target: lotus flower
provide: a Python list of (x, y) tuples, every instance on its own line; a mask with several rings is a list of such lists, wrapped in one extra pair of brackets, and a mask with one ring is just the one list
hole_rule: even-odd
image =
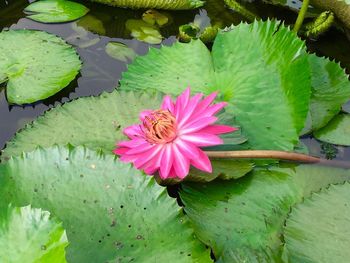
[(198, 94), (192, 97), (190, 95), (190, 88), (187, 88), (177, 99), (174, 103), (169, 96), (165, 96), (160, 109), (156, 110), (146, 110), (140, 113), (141, 124), (132, 125), (124, 129), (124, 133), (130, 140), (118, 143), (114, 153), (121, 156), (121, 161), (133, 163), (136, 168), (143, 170), (146, 174), (153, 175), (158, 172), (161, 179), (174, 178), (178, 178), (182, 179), (187, 176), (191, 165), (205, 172), (212, 173), (212, 168), (211, 163), (208, 157), (200, 147), (205, 147), (219, 145), (224, 142), (217, 135), (236, 131), (236, 128), (224, 125), (214, 125), (218, 118), (213, 116), (226, 106), (227, 102), (221, 102), (216, 104), (212, 104), (218, 93), (213, 93), (202, 100), (203, 94)]

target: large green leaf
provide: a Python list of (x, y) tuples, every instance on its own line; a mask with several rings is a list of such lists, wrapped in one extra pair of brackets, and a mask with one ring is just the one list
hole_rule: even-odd
[(27, 17), (38, 22), (51, 23), (67, 22), (76, 20), (87, 14), (90, 10), (83, 5), (78, 3), (65, 0), (41, 0), (30, 4), (30, 5), (23, 10), (29, 14)]
[(116, 142), (126, 139), (121, 131), (128, 126), (139, 122), (138, 118), (141, 111), (145, 109), (158, 109), (161, 103), (161, 94), (147, 93), (121, 92), (115, 91), (111, 93), (104, 93), (97, 97), (86, 97), (67, 103), (62, 106), (58, 106), (47, 112), (16, 134), (14, 138), (8, 142), (6, 147), (2, 155), (2, 160), (10, 157), (19, 155), (23, 152), (29, 152), (35, 149), (39, 145), (43, 147), (48, 147), (57, 144), (62, 145), (71, 144), (75, 146), (83, 145), (91, 149), (101, 149), (107, 153), (111, 153), (115, 147)]
[(341, 68), (339, 64), (324, 58), (316, 57), (318, 56), (312, 54), (309, 57), (312, 73), (312, 91), (308, 123), (303, 132), (304, 133), (317, 130), (325, 126), (334, 116), (338, 114), (341, 109), (342, 105), (348, 101), (350, 97), (350, 83), (344, 69)]
[(350, 183), (332, 186), (328, 189), (316, 194), (314, 194), (303, 203), (294, 207), (286, 223), (284, 234), (286, 253), (286, 258), (291, 262), (318, 263), (326, 263), (331, 262), (344, 263), (349, 262), (350, 254), (349, 245), (350, 247)]
[(350, 146), (350, 114), (339, 114), (325, 127), (319, 130), (314, 133), (315, 137), (320, 140), (325, 142), (339, 145)]
[(28, 30), (12, 30), (8, 31), (4, 31), (0, 33), (0, 84), (7, 81), (7, 98), (10, 103), (21, 104), (30, 103), (50, 97), (68, 85), (73, 80), (80, 70), (81, 64), (80, 60), (75, 50), (62, 39), (51, 34), (44, 32)]
[[(0, 158), (5, 161), (12, 156), (17, 156), (24, 152), (29, 152), (34, 150), (38, 146), (45, 147), (49, 147), (55, 144), (62, 145), (70, 144), (76, 146), (82, 145), (94, 150), (102, 150), (106, 153), (111, 153), (115, 147), (116, 142), (126, 139), (122, 132), (125, 127), (139, 122), (138, 117), (140, 112), (145, 109), (157, 109), (161, 104), (162, 94), (151, 92), (121, 92), (116, 91), (109, 93), (104, 93), (98, 97), (91, 97), (81, 98), (50, 110), (20, 131), (15, 136), (7, 145)], [(193, 168), (188, 179), (198, 181), (210, 181), (218, 177), (225, 179), (238, 178), (246, 174), (253, 169), (253, 163), (249, 161), (216, 160), (212, 160), (212, 164), (214, 169), (212, 174), (201, 172)], [(228, 135), (224, 138), (225, 146), (231, 147), (245, 141), (237, 132), (238, 137)], [(233, 120), (227, 112), (224, 111), (218, 114), (219, 123), (234, 126)]]
[(202, 92), (206, 94), (216, 90), (220, 92), (221, 98), (229, 102), (238, 122), (247, 138), (251, 147), (257, 149), (274, 149), (291, 150), (298, 141), (298, 134), (303, 127), (308, 110), (310, 91), (310, 73), (304, 43), (293, 33), (287, 28), (274, 21), (256, 21), (252, 24), (241, 24), (218, 34), (213, 46), (213, 50), (211, 54), (204, 44), (198, 40), (187, 44), (176, 43), (173, 47), (164, 47), (160, 49), (153, 49), (145, 56), (136, 58), (134, 62), (123, 75), (121, 82), (121, 89), (143, 90), (156, 89), (166, 93), (179, 94), (187, 85), (191, 86), (193, 92)]
[(139, 8), (146, 8), (169, 9), (173, 9), (177, 10), (192, 9), (202, 6), (205, 2), (202, 0), (170, 0), (172, 1), (166, 0), (90, 0), (92, 1), (101, 3), (114, 6), (130, 8), (138, 9)]
[(0, 166), (0, 202), (5, 203), (10, 202), (19, 206), (31, 203), (35, 207), (41, 207), (61, 219), (66, 229), (70, 244), (67, 250), (67, 260), (71, 262), (105, 262), (110, 259), (114, 262), (190, 262), (210, 262), (209, 251), (194, 238), (193, 231), (190, 227), (186, 216), (184, 216), (175, 199), (168, 197), (166, 189), (156, 184), (153, 178), (144, 175), (129, 165), (116, 160), (110, 155), (103, 156), (82, 147), (71, 149), (64, 147), (54, 147), (46, 150), (40, 148), (33, 152), (11, 160), (4, 165)]
[(19, 208), (10, 206), (0, 212), (0, 262), (9, 263), (16, 263), (20, 262), (33, 263), (43, 262), (58, 263), (62, 263), (66, 262), (65, 257), (65, 248), (68, 244), (66, 234), (62, 226), (62, 224), (55, 219), (50, 218), (50, 213), (39, 209), (32, 208), (29, 206)]
[[(237, 180), (225, 181), (216, 181), (206, 184), (184, 184), (180, 193), (181, 199), (185, 205), (185, 212), (189, 217), (194, 227), (196, 235), (206, 244), (212, 248), (214, 253), (218, 259), (221, 255), (224, 262), (241, 262), (244, 258), (250, 262), (255, 258), (257, 262), (267, 261), (271, 262), (270, 258), (280, 258), (282, 243), (281, 238), (283, 225), (292, 205), (300, 202), (312, 192), (317, 191), (331, 183), (343, 182), (350, 179), (350, 171), (341, 169), (301, 165), (296, 167), (286, 168), (272, 168), (264, 170), (259, 170)], [(248, 256), (245, 250), (250, 251)]]

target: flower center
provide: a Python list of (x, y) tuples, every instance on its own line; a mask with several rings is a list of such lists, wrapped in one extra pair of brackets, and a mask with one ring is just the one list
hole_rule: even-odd
[(176, 137), (176, 130), (177, 126), (175, 117), (167, 110), (163, 110), (159, 109), (152, 112), (146, 116), (143, 122), (143, 130), (147, 141), (151, 143), (159, 144), (166, 143), (173, 141)]

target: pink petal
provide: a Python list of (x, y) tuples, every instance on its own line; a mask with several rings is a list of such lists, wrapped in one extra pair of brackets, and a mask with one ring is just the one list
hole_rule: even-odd
[(174, 141), (174, 142), (180, 150), (186, 157), (190, 159), (194, 159), (198, 157), (198, 147), (194, 146), (192, 143), (184, 141), (179, 138), (178, 139)]
[(199, 102), (204, 94), (200, 93), (198, 94), (197, 94), (191, 98), (187, 106), (183, 111), (179, 118), (177, 120), (178, 128), (181, 129), (181, 128), (192, 115), (197, 107)]
[(126, 153), (130, 155), (144, 153), (142, 152), (149, 151), (151, 149), (156, 147), (156, 145), (152, 144), (148, 143), (150, 142), (144, 141), (146, 142), (130, 149), (130, 150)]
[(172, 167), (169, 173), (167, 178), (177, 178), (177, 177), (174, 167)]
[(145, 165), (144, 168), (144, 172), (149, 175), (153, 175), (159, 168), (160, 167), (163, 154), (164, 150), (165, 152), (165, 147), (162, 147), (161, 151), (159, 152), (154, 160), (154, 162), (151, 162)]
[(168, 178), (170, 170), (173, 164), (173, 158), (171, 148), (171, 144), (167, 144), (163, 147), (165, 147), (162, 158), (160, 168), (160, 172), (159, 174), (162, 179), (164, 179)]
[(233, 132), (238, 130), (238, 128), (225, 125), (210, 125), (204, 128), (200, 131), (201, 133), (218, 134), (228, 133)]
[(190, 163), (189, 159), (184, 156), (181, 151), (177, 148), (176, 144), (173, 144), (172, 147), (174, 155), (174, 161), (173, 166), (175, 170), (177, 177), (179, 177), (181, 179), (185, 178), (188, 174), (189, 173)]
[(227, 102), (221, 102), (216, 104), (215, 104), (211, 106), (206, 110), (205, 111), (205, 115), (210, 115), (208, 116), (214, 115), (216, 114), (226, 106), (227, 106)]
[(121, 147), (119, 148), (115, 148), (117, 149), (113, 150), (113, 153), (117, 155), (121, 155), (125, 154), (125, 151), (126, 153), (129, 149), (130, 148)]
[(206, 133), (194, 133), (192, 134), (185, 134), (180, 136), (181, 139), (192, 143), (197, 146), (203, 147), (210, 146), (219, 145), (223, 143), (222, 139), (215, 135)]
[(145, 164), (155, 164), (155, 161), (157, 156), (161, 150), (162, 149), (162, 145), (158, 145), (160, 144), (156, 145), (155, 146), (155, 147), (149, 150), (138, 155), (138, 157), (134, 162), (134, 164), (137, 169), (141, 169), (143, 168)]
[(147, 143), (147, 141), (145, 141), (145, 140), (141, 138), (136, 138), (138, 139), (133, 139), (129, 141), (122, 141), (117, 144), (119, 147), (123, 147), (132, 148), (136, 147), (145, 143)]
[(214, 92), (208, 96), (201, 101), (198, 106), (198, 111), (200, 112), (208, 108), (208, 107), (215, 99), (218, 93), (219, 92)]
[(128, 127), (123, 130), (123, 133), (130, 138), (133, 138), (137, 136), (143, 136), (143, 133), (140, 127), (140, 125), (132, 125)]
[(191, 164), (196, 168), (203, 171), (210, 173), (212, 173), (212, 166), (210, 161), (208, 157), (202, 150), (198, 149), (199, 155), (199, 157), (195, 159), (191, 160)]
[(148, 110), (150, 109), (146, 110), (145, 110), (140, 113), (139, 118), (141, 122), (143, 122), (146, 116), (153, 112), (153, 110)]
[(190, 88), (187, 88), (182, 94), (178, 96), (175, 104), (174, 111), (174, 112), (176, 119), (179, 119), (180, 117), (180, 115), (186, 107), (189, 101), (190, 97)]
[(174, 104), (171, 99), (170, 96), (166, 95), (163, 100), (161, 107), (161, 109), (170, 111), (172, 114), (174, 111)]
[(206, 117), (195, 120), (196, 121), (186, 123), (186, 125), (179, 131), (179, 135), (191, 133), (198, 131), (215, 122), (216, 120), (217, 122), (217, 117), (213, 116), (209, 116), (211, 117)]

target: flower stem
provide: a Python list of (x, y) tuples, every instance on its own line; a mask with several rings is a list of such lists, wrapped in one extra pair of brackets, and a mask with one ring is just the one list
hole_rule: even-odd
[(317, 163), (322, 165), (346, 168), (350, 169), (350, 162), (324, 159), (317, 157), (312, 156), (299, 153), (282, 151), (266, 150), (247, 150), (243, 151), (205, 151), (209, 158), (221, 158), (244, 159), (275, 159), (293, 162), (315, 164)]
[(295, 33), (299, 33), (298, 32), (301, 27), (303, 23), (303, 21), (309, 5), (309, 0), (303, 0), (302, 6), (298, 14), (297, 20), (296, 21), (293, 30)]
[(275, 159), (291, 161), (307, 163), (316, 163), (320, 162), (320, 158), (307, 155), (298, 153), (281, 151), (265, 150), (247, 150), (245, 151), (207, 151), (206, 153), (208, 157), (215, 158), (222, 158), (255, 159)]

